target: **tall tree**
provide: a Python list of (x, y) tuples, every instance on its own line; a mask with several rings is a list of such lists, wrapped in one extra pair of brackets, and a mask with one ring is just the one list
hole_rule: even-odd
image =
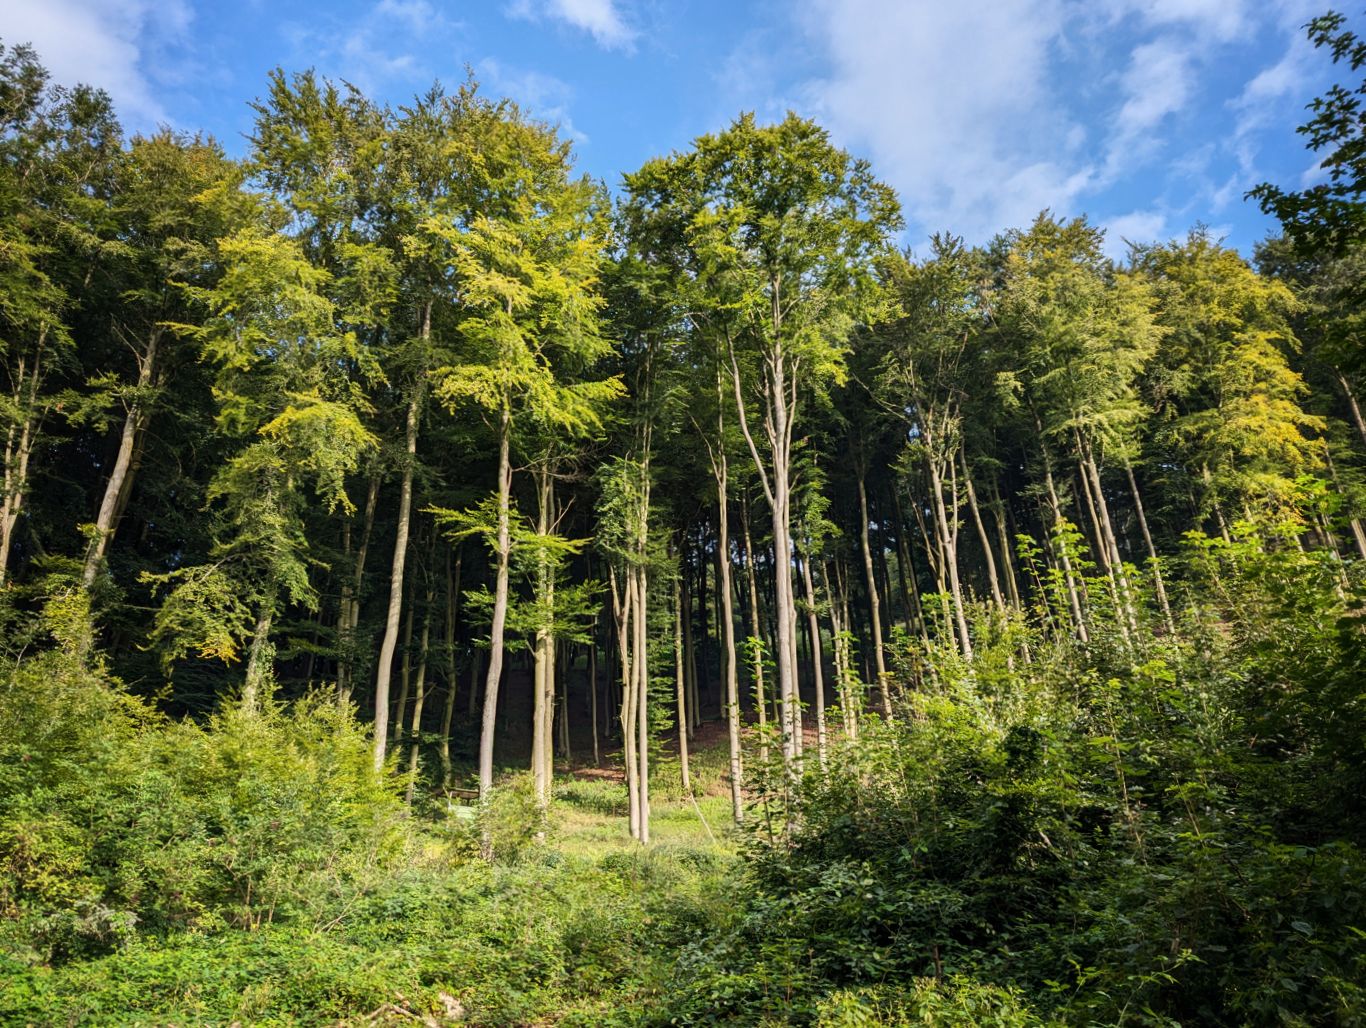
[(727, 325), (721, 333), (739, 423), (770, 509), (775, 560), (775, 649), (784, 756), (789, 765), (795, 761), (801, 728), (796, 671), (796, 609), (792, 575), (791, 496), (795, 431), (805, 404), (841, 377), (853, 326), (878, 314), (872, 262), (885, 251), (889, 234), (902, 224), (893, 191), (875, 179), (867, 165), (831, 144), (824, 130), (792, 114), (776, 125), (761, 126), (747, 114), (722, 133), (699, 138), (688, 153), (652, 162), (627, 179), (629, 191), (662, 197), (679, 225), (677, 237), (684, 261), (703, 289), (727, 298)]
[(514, 430), (530, 420), (571, 436), (600, 432), (605, 405), (621, 392), (618, 379), (563, 381), (556, 374), (556, 359), (566, 356), (590, 365), (610, 348), (598, 331), (596, 284), (604, 241), (597, 217), (598, 193), (589, 181), (569, 179), (568, 147), (550, 129), (524, 119), (514, 108), (505, 108), (494, 141), (508, 157), (489, 207), (464, 226), (433, 217), (423, 223), (422, 230), (445, 244), (458, 282), (465, 360), (438, 371), (437, 395), (448, 408), (458, 409), (467, 404), (483, 412), (495, 433), (498, 458), (491, 538), (496, 576), (479, 758), (480, 798), (487, 800), (493, 785), (493, 748), (509, 600)]

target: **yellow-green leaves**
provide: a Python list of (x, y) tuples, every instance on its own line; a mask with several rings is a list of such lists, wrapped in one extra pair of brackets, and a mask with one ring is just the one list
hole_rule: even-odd
[(1160, 323), (1168, 334), (1152, 387), (1160, 421), (1158, 437), (1175, 451), (1202, 485), (1208, 503), (1226, 502), (1283, 513), (1294, 504), (1296, 476), (1319, 466), (1322, 446), (1317, 438), (1325, 423), (1300, 407), (1308, 388), (1288, 358), (1299, 347), (1288, 320), (1297, 303), (1286, 285), (1259, 275), (1238, 255), (1197, 230), (1184, 242), (1151, 248), (1138, 254), (1137, 268), (1149, 278), (1160, 300)]

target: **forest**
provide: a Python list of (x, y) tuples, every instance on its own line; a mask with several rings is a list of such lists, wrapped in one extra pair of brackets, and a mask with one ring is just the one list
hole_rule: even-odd
[(52, 79), (22, 40), (0, 48), (0, 1024), (1360, 1025), (1366, 1022), (1366, 494), (1366, 196), (1366, 44), (1332, 13), (1306, 26), (1317, 55), (1349, 80), (1312, 102), (1302, 133), (1327, 175), (1299, 192), (1266, 183), (1249, 196), (1283, 227), (1248, 259), (1204, 227), (1112, 260), (1096, 224), (1048, 212), (977, 247), (947, 232), (907, 250), (897, 194), (812, 120), (747, 115), (606, 185), (578, 174), (567, 137), (471, 80), (390, 106), (312, 72), (275, 71), (263, 86), (244, 158), (202, 134), (125, 135), (107, 94)]

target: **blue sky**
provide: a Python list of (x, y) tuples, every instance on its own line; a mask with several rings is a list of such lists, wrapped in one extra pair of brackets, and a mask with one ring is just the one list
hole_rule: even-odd
[(1122, 253), (1124, 238), (1145, 242), (1175, 236), (1201, 221), (1245, 252), (1272, 227), (1242, 195), (1262, 179), (1296, 187), (1314, 179), (1314, 161), (1295, 132), (1306, 101), (1332, 80), (1328, 59), (1308, 46), (1300, 28), (1327, 0), (486, 0), (339, 0), (331, 3), (258, 0), (9, 0), (0, 9), (0, 40), (34, 43), (59, 82), (86, 81), (110, 91), (129, 130), (162, 124), (211, 131), (234, 153), (243, 153), (252, 118), (247, 102), (261, 93), (270, 68), (307, 69), (353, 82), (377, 98), (400, 103), (438, 78), (454, 84), (470, 66), (489, 91), (510, 96), (574, 137), (580, 168), (616, 188), (622, 173), (726, 124), (743, 109), (776, 119), (788, 108), (821, 121), (841, 145), (866, 158), (901, 195), (908, 223), (905, 241), (919, 250), (930, 233), (945, 229), (979, 243), (1047, 208), (1106, 226), (1113, 253)]

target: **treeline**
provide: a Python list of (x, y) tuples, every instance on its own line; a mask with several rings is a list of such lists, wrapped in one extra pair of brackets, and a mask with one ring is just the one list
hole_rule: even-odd
[(555, 756), (597, 761), (618, 742), (624, 750), (633, 834), (649, 840), (649, 762), (676, 733), (686, 774), (688, 738), (709, 719), (727, 724), (734, 817), (743, 818), (746, 765), (794, 770), (940, 674), (948, 655), (970, 669), (985, 645), (1026, 666), (1042, 640), (1121, 648), (1181, 630), (1184, 540), (1321, 552), (1345, 589), (1366, 545), (1361, 520), (1366, 432), (1357, 397), (1360, 257), (1266, 242), (1253, 265), (1203, 230), (1111, 260), (1095, 225), (1048, 214), (979, 248), (940, 234), (924, 254), (898, 250), (899, 201), (871, 170), (799, 116), (762, 126), (751, 115), (625, 177), (618, 195), (574, 173), (571, 148), (553, 129), (470, 83), (392, 108), (310, 73), (271, 76), (245, 159), (229, 159), (215, 140), (168, 131), (125, 138), (105, 94), (53, 85), (29, 48), (0, 54), (0, 322), (5, 380), (0, 556), (11, 658), (33, 643), (32, 612), (45, 597), (88, 593), (94, 622), (72, 645), (178, 713), (326, 687), (372, 719), (375, 765), (396, 757), (423, 784), (447, 787), (474, 756), (484, 796), (499, 765), (530, 764), (544, 806)]

